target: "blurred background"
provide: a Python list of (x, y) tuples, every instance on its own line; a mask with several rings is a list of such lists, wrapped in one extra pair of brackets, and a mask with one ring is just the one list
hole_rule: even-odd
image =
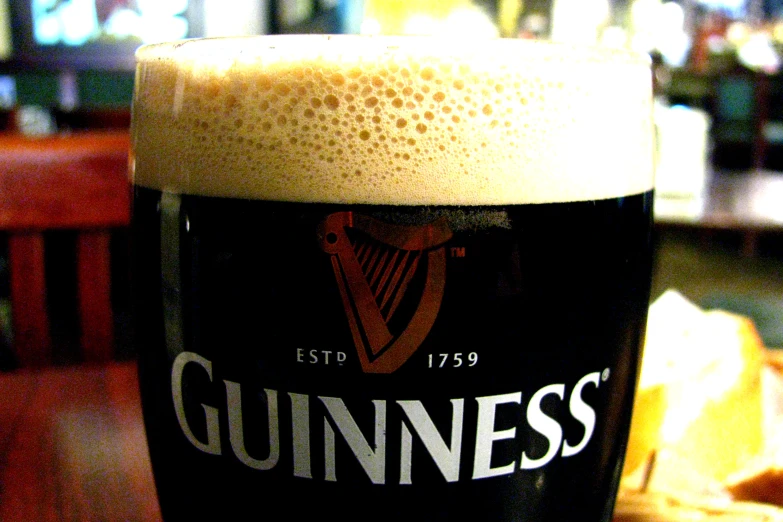
[[(32, 137), (128, 130), (133, 83), (133, 51), (141, 44), (189, 37), (292, 33), (426, 34), (541, 39), (636, 50), (651, 55), (656, 98), (655, 117), (658, 134), (654, 297), (673, 287), (702, 306), (733, 310), (753, 317), (767, 346), (783, 346), (783, 176), (783, 16), (783, 0), (125, 0), (0, 0), (0, 133)], [(51, 318), (52, 337), (66, 355), (79, 340), (74, 313), (73, 236), (67, 231), (46, 232), (46, 305)], [(121, 226), (112, 231), (112, 303), (114, 310), (116, 349), (119, 356), (134, 356), (128, 342), (127, 233)], [(0, 229), (0, 368), (14, 366), (10, 350), (13, 328), (7, 235)]]

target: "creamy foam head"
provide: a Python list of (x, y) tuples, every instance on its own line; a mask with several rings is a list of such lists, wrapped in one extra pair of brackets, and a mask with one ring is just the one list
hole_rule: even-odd
[(590, 200), (640, 193), (652, 189), (651, 81), (648, 60), (630, 53), (512, 40), (458, 42), (423, 38), (279, 36), (250, 38), (202, 40), (147, 46), (139, 51), (133, 114), (133, 183), (178, 193), (287, 201), (410, 204), (492, 204)]

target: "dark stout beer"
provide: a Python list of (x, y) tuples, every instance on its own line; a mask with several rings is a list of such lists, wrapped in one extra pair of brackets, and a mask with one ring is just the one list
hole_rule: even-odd
[(134, 112), (134, 280), (142, 397), (152, 464), (165, 519), (252, 519), (609, 521), (622, 463), (649, 289), (651, 196), (649, 76), (645, 62), (624, 53), (588, 51), (517, 42), (491, 42), (472, 49), (423, 39), (393, 40), (307, 37), (201, 42), (146, 48), (140, 52)]

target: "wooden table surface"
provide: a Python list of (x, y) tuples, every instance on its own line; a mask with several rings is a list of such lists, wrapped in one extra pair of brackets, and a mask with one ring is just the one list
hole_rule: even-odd
[[(110, 363), (0, 374), (0, 521), (144, 521), (157, 522), (161, 520), (147, 449), (141, 413), (137, 370), (134, 362)], [(783, 515), (756, 508), (751, 512), (742, 511), (738, 516), (734, 511), (686, 508), (677, 509), (668, 502), (666, 515), (649, 508), (660, 504), (659, 500), (643, 498), (619, 502), (615, 522), (679, 522), (695, 520), (708, 520), (718, 522), (781, 522)]]
[(128, 362), (31, 371), (20, 371), (0, 376), (0, 520), (5, 521), (161, 521), (147, 450), (141, 414), (136, 365)]
[(688, 197), (659, 194), (655, 201), (655, 223), (660, 228), (671, 228), (690, 229), (708, 232), (713, 231), (730, 231), (739, 233), (742, 237), (743, 243), (742, 247), (743, 253), (750, 256), (755, 253), (759, 236), (766, 233), (783, 233), (783, 172), (753, 171), (751, 172), (713, 172), (708, 175), (701, 193)]

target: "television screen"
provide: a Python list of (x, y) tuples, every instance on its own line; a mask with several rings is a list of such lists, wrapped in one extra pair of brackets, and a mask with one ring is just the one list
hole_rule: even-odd
[(133, 53), (140, 44), (203, 36), (203, 0), (22, 0), (11, 3), (12, 15), (13, 59), (24, 64), (45, 67), (83, 69), (130, 69), (133, 65)]

